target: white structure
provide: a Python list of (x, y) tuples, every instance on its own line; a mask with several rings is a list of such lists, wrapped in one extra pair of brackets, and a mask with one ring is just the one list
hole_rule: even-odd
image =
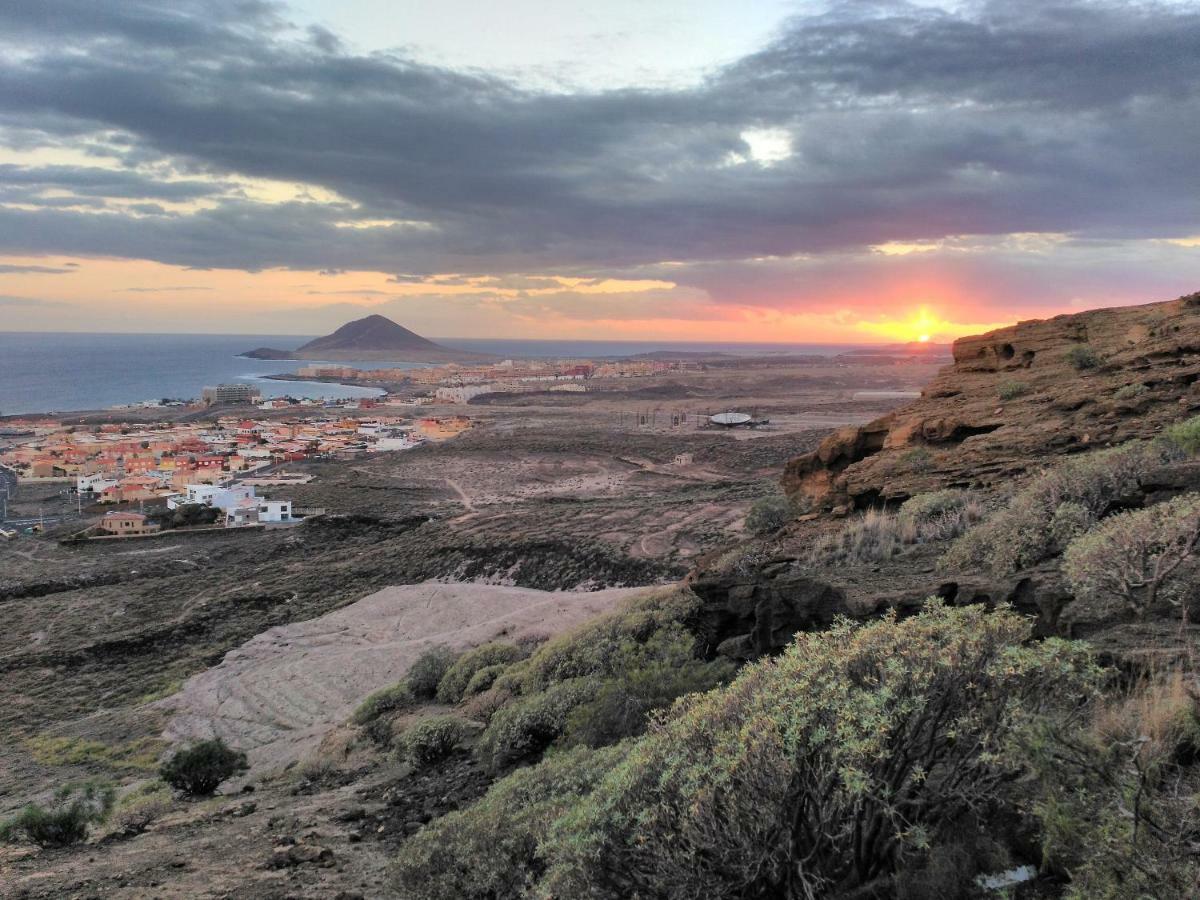
[(221, 486), (204, 484), (187, 485), (185, 494), (172, 495), (167, 502), (169, 510), (188, 504), (199, 504), (222, 510), (225, 514), (226, 528), (254, 524), (290, 524), (298, 521), (292, 515), (292, 500), (274, 500), (258, 497), (254, 486), (247, 484), (234, 484)]
[(236, 484), (231, 485), (191, 484), (186, 486), (185, 493), (170, 496), (167, 501), (168, 509), (175, 509), (179, 506), (197, 504), (225, 510), (240, 503), (245, 500), (255, 498), (255, 487)]
[(734, 427), (747, 424), (751, 422), (752, 417), (748, 414), (735, 412), (725, 412), (710, 416), (710, 421), (714, 424), (726, 427)]
[(375, 442), (372, 449), (381, 452), (409, 450), (419, 445), (421, 441), (412, 439), (411, 437), (402, 435), (403, 436), (381, 437)]
[(272, 500), (252, 496), (226, 509), (226, 527), (236, 527), (254, 524), (289, 524), (296, 521), (292, 515), (292, 501)]
[(112, 478), (111, 474), (103, 473), (98, 473), (94, 474), (77, 476), (77, 491), (80, 493), (102, 493), (106, 488), (116, 486), (118, 481)]

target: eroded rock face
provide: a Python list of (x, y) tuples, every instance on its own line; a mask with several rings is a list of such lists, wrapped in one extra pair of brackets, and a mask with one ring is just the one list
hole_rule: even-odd
[(789, 462), (782, 481), (791, 499), (821, 511), (840, 506), (855, 508), (897, 504), (915, 494), (951, 486), (991, 488), (1044, 466), (1052, 457), (1156, 435), (1164, 426), (1200, 411), (1200, 293), (1167, 302), (1095, 311), (1026, 322), (954, 343), (954, 363), (941, 371), (916, 402), (861, 427), (843, 429), (826, 438), (816, 450)]
[(776, 559), (749, 571), (696, 571), (688, 584), (703, 602), (691, 627), (707, 641), (709, 652), (742, 662), (784, 650), (797, 632), (827, 629), (838, 615), (865, 622), (894, 609), (901, 617), (918, 613), (930, 597), (938, 597), (952, 606), (1008, 604), (1032, 619), (1036, 636), (1069, 635), (1073, 628), (1062, 617), (1072, 598), (1055, 566), (1046, 566), (1002, 577), (948, 575), (902, 565), (866, 578), (860, 576), (882, 567), (866, 565), (853, 573), (810, 570), (799, 558)]
[(784, 648), (797, 632), (827, 628), (838, 614), (847, 614), (846, 597), (841, 589), (796, 569), (794, 559), (773, 561), (759, 570), (741, 575), (732, 572), (699, 574), (688, 585), (704, 601), (693, 627), (710, 641), (718, 654), (737, 660), (748, 660)]

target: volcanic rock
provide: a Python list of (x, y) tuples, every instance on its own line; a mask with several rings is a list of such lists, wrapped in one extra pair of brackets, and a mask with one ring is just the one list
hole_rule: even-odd
[(954, 342), (954, 362), (939, 373), (917, 401), (863, 426), (846, 428), (827, 437), (816, 450), (789, 462), (782, 481), (786, 493), (798, 504), (818, 510), (893, 506), (916, 494), (948, 487), (992, 488), (1048, 465), (1057, 456), (1156, 435), (1164, 427), (1200, 409), (1200, 293), (1174, 300), (1132, 307), (1097, 310), (1031, 321)]

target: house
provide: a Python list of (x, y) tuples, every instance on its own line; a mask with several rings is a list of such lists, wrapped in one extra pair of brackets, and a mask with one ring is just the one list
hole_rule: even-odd
[(211, 484), (197, 483), (187, 485), (184, 493), (170, 496), (167, 501), (168, 509), (174, 509), (182, 505), (204, 505), (215, 508), (225, 510), (255, 496), (255, 491), (253, 487), (241, 485), (220, 486)]
[(76, 484), (78, 493), (102, 493), (106, 488), (115, 486), (118, 481), (106, 473), (98, 472), (95, 473), (77, 476)]
[(252, 496), (226, 509), (226, 527), (235, 527), (253, 524), (289, 524), (296, 521), (292, 515), (292, 501), (272, 500)]
[(157, 532), (160, 528), (160, 524), (149, 522), (144, 514), (133, 512), (114, 511), (105, 514), (100, 523), (100, 530), (107, 534), (119, 536), (128, 536), (148, 534)]

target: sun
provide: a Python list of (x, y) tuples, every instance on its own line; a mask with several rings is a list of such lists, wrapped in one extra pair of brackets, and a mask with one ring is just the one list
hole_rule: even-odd
[(931, 338), (929, 334), (921, 334), (918, 338), (918, 342), (925, 343), (929, 342)]

